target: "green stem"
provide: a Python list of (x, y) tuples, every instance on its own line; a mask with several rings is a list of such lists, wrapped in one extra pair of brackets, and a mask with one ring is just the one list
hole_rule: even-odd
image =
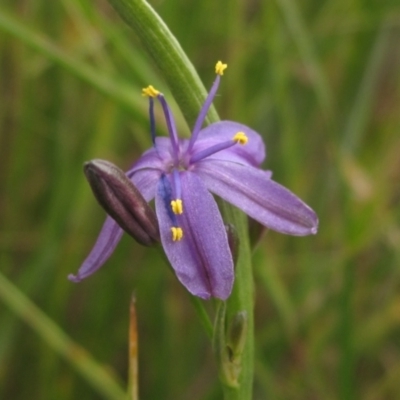
[[(176, 39), (165, 24), (148, 3), (142, 0), (109, 0), (120, 15), (135, 32), (141, 41), (144, 48), (153, 59), (169, 86), (189, 126), (193, 125), (206, 95), (206, 91), (191, 63)], [(241, 374), (238, 388), (233, 388), (223, 385), (225, 400), (232, 399), (251, 400), (252, 394), (254, 347), (253, 342), (253, 281), (251, 265), (251, 257), (246, 216), (228, 204), (222, 204), (222, 210), (225, 220), (233, 224), (237, 230), (240, 244), (238, 260), (236, 266), (236, 279), (232, 294), (228, 301), (226, 310), (227, 318), (231, 318), (239, 312), (246, 311), (248, 318), (247, 336), (241, 359)], [(208, 117), (207, 123), (214, 122), (219, 120), (218, 114), (211, 107)]]

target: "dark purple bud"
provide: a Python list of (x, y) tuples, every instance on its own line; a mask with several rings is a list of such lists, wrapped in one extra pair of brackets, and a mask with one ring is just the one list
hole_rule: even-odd
[(149, 246), (159, 241), (159, 233), (158, 222), (154, 211), (148, 204), (139, 191), (128, 178), (125, 173), (113, 164), (107, 161), (97, 159), (84, 163), (84, 172), (94, 194), (99, 203), (105, 210), (119, 225), (119, 226), (141, 244)]

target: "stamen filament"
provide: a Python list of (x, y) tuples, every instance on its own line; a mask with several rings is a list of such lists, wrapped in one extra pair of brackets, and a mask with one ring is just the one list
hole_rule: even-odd
[(175, 168), (173, 171), (173, 176), (175, 193), (175, 197), (179, 199), (180, 197), (181, 199), (181, 184), (180, 175), (178, 169)]
[(188, 152), (190, 152), (195, 142), (203, 124), (209, 109), (215, 96), (219, 86), (220, 80), (222, 74), (224, 69), (227, 68), (227, 64), (222, 64), (220, 60), (216, 65), (215, 70), (217, 75), (207, 97), (202, 108), (201, 109), (193, 129), (188, 148)]
[(175, 168), (173, 171), (174, 193), (175, 191), (175, 200), (171, 200), (171, 207), (174, 214), (182, 214), (183, 212), (183, 204), (181, 198), (181, 183), (179, 171)]
[(231, 147), (238, 143), (242, 145), (247, 144), (248, 138), (244, 132), (237, 132), (232, 139), (233, 140), (226, 141), (216, 144), (194, 154), (190, 159), (190, 163), (195, 163), (213, 154)]
[(151, 85), (147, 87), (142, 89), (142, 96), (150, 98), (149, 99), (149, 113), (150, 129), (151, 137), (153, 145), (156, 149), (156, 132), (155, 127), (154, 106), (154, 98), (161, 94), (160, 93), (160, 92)]
[(154, 147), (156, 147), (155, 142), (156, 135), (155, 128), (154, 106), (154, 101), (152, 97), (149, 97), (149, 114), (150, 126), (150, 130), (152, 142)]
[(171, 140), (172, 145), (174, 162), (175, 166), (178, 166), (179, 163), (178, 154), (179, 156), (178, 137), (174, 120), (172, 113), (163, 95), (164, 94), (159, 93), (157, 97), (161, 104), (163, 109), (165, 118), (166, 120), (167, 126)]

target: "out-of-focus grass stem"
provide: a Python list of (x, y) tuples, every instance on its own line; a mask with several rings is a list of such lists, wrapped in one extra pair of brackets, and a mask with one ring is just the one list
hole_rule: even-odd
[(307, 30), (296, 1), (290, 0), (276, 0), (283, 14), (293, 38), (299, 49), (300, 54), (307, 69), (313, 84), (316, 95), (321, 108), (328, 120), (332, 119), (334, 115), (333, 102), (332, 94), (323, 70), (318, 60), (312, 40), (311, 36)]
[(194, 296), (190, 295), (190, 298), (192, 303), (194, 307), (197, 312), (198, 316), (209, 339), (212, 339), (213, 335), (213, 326), (208, 314), (204, 306), (199, 298)]
[[(193, 126), (206, 95), (206, 90), (189, 59), (172, 33), (163, 21), (146, 1), (140, 0), (109, 0), (120, 15), (136, 33), (140, 39), (146, 52), (150, 55), (167, 82), (189, 126)], [(210, 107), (207, 122), (209, 123), (219, 119), (214, 107)]]
[(99, 71), (69, 55), (42, 35), (27, 26), (12, 16), (3, 11), (0, 14), (0, 29), (1, 29), (19, 39), (25, 44), (38, 51), (49, 59), (61, 65), (68, 71), (94, 87), (99, 91), (106, 95), (131, 112), (136, 115), (138, 109), (146, 110), (139, 89), (135, 90), (127, 84), (122, 82), (118, 83), (116, 78), (112, 78), (108, 75)]
[(114, 377), (111, 376), (108, 370), (98, 364), (86, 351), (73, 341), (27, 297), (2, 274), (0, 274), (0, 296), (10, 309), (22, 319), (50, 346), (61, 356), (67, 360), (103, 397), (112, 400), (126, 400), (126, 394)]
[(339, 388), (340, 398), (344, 400), (350, 400), (355, 399), (354, 386), (355, 373), (354, 369), (355, 365), (354, 340), (354, 321), (353, 298), (354, 282), (355, 276), (354, 265), (350, 260), (344, 265), (343, 276), (343, 284), (340, 296), (340, 304), (339, 308), (341, 315), (338, 330), (339, 341), (341, 348), (341, 355), (339, 369)]
[(129, 366), (128, 389), (128, 396), (129, 400), (138, 400), (139, 396), (139, 392), (138, 387), (139, 383), (138, 378), (138, 339), (137, 318), (135, 302), (136, 303), (135, 295), (132, 295), (129, 314), (130, 315), (129, 322)]
[(372, 47), (370, 56), (363, 76), (345, 127), (341, 145), (342, 155), (346, 156), (355, 152), (359, 147), (371, 116), (371, 109), (379, 80), (382, 77), (381, 72), (382, 63), (387, 53), (388, 45), (392, 35), (391, 22), (385, 21), (382, 25), (380, 30), (376, 37), (375, 41)]

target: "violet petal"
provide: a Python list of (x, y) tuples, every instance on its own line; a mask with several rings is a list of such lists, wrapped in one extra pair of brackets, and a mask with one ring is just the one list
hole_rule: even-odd
[(146, 201), (149, 202), (155, 197), (155, 193), (158, 182), (162, 173), (158, 170), (147, 169), (138, 170), (133, 172), (128, 172), (127, 174), (130, 179), (140, 192)]
[(107, 217), (95, 244), (92, 250), (79, 269), (77, 275), (69, 274), (68, 279), (74, 282), (79, 282), (97, 271), (111, 255), (122, 237), (123, 231), (115, 221), (111, 217)]
[(153, 147), (144, 152), (141, 156), (130, 168), (127, 173), (128, 175), (133, 172), (143, 169), (149, 169), (164, 170), (166, 164), (171, 163), (173, 159), (171, 154), (172, 150), (172, 145), (170, 139), (166, 137), (155, 137), (155, 147)]
[(245, 166), (231, 162), (227, 162), (211, 160), (207, 160), (197, 163), (195, 171), (209, 190), (242, 210), (251, 217), (272, 230), (287, 234), (300, 236), (317, 233), (318, 219), (314, 211), (290, 191), (272, 180), (265, 172), (249, 166)]
[(207, 190), (198, 177), (190, 172), (180, 172), (182, 190), (183, 214), (177, 216), (178, 225), (183, 229), (183, 238), (177, 242), (172, 240), (171, 230), (172, 222), (167, 208), (168, 204), (165, 200), (165, 191), (161, 179), (156, 195), (156, 210), (159, 223), (161, 239), (165, 252), (178, 278), (188, 291), (197, 296), (206, 299), (212, 296), (225, 300), (231, 293), (234, 278), (233, 263), (223, 222), (217, 206), (212, 196)]
[[(107, 260), (111, 255), (122, 237), (123, 231), (119, 226), (112, 218), (108, 216), (105, 221), (95, 244), (90, 253), (81, 266), (76, 275), (71, 274), (68, 277), (71, 281), (78, 282), (96, 272)], [(144, 169), (133, 173), (133, 177), (128, 175), (147, 201), (149, 201), (153, 199), (155, 195), (155, 188), (160, 176), (159, 171), (153, 170), (148, 170)]]

